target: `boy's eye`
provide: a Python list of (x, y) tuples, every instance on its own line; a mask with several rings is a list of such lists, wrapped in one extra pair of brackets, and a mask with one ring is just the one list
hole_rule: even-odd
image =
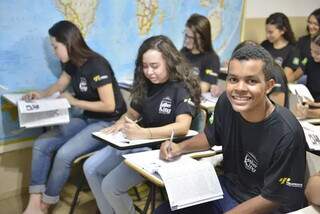
[(232, 77), (228, 77), (227, 79), (230, 83), (234, 83), (238, 80), (236, 78)]
[(248, 83), (252, 85), (257, 83), (257, 81), (253, 79), (249, 79), (248, 82)]

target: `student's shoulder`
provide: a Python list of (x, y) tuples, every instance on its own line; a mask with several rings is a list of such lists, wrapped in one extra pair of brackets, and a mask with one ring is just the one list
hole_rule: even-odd
[(288, 134), (292, 133), (292, 134), (296, 133), (301, 134), (303, 134), (303, 131), (301, 126), (299, 122), (290, 110), (284, 107), (276, 105), (276, 109), (275, 110), (277, 114), (276, 115), (284, 131)]
[(260, 43), (261, 46), (267, 49), (268, 48), (269, 48), (273, 47), (272, 42), (271, 44), (268, 40), (264, 40), (264, 41)]
[(301, 44), (305, 43), (310, 42), (310, 36), (309, 35), (306, 35), (302, 36), (299, 38), (297, 43), (298, 45)]

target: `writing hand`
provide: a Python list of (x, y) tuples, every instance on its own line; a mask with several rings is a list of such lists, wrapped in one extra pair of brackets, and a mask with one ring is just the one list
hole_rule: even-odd
[(165, 141), (165, 142), (161, 144), (160, 151), (160, 159), (166, 160), (168, 161), (173, 160), (180, 156), (181, 155), (181, 151), (179, 145), (170, 141)]

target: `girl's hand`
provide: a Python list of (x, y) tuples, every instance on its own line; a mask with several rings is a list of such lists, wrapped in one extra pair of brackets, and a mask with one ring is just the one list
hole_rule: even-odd
[(61, 97), (66, 98), (68, 101), (70, 105), (75, 106), (76, 106), (76, 103), (77, 99), (68, 92), (65, 92), (61, 94)]
[(142, 139), (150, 137), (147, 129), (140, 127), (136, 122), (132, 120), (127, 117), (125, 117), (125, 120), (124, 125), (121, 131), (125, 134), (127, 139)]
[(215, 97), (217, 97), (221, 95), (223, 91), (218, 85), (211, 85), (210, 90), (211, 95)]
[(38, 99), (42, 98), (42, 96), (40, 92), (34, 91), (32, 91), (28, 93), (23, 96), (22, 95), (22, 100), (28, 101), (36, 99)]

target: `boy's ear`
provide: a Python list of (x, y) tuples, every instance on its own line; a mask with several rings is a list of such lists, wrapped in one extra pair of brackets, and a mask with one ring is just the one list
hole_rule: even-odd
[(267, 88), (266, 87), (267, 91), (266, 89), (267, 94), (269, 94), (273, 88), (275, 84), (275, 80), (273, 79), (269, 79), (271, 80), (267, 80), (266, 84)]

